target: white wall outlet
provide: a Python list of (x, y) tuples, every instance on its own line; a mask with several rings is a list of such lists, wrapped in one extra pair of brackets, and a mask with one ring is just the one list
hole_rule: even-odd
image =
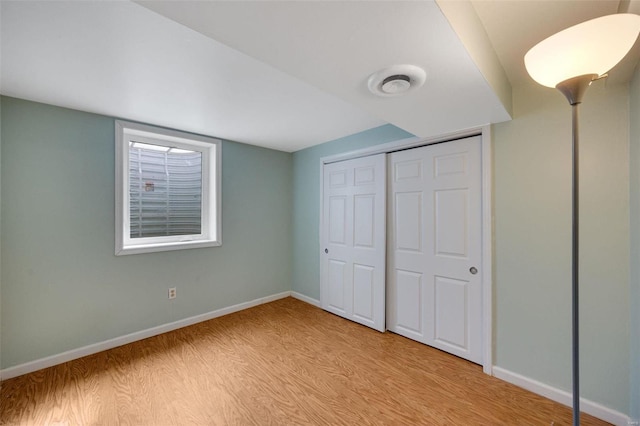
[(173, 287), (168, 289), (168, 298), (171, 299), (175, 299), (176, 297), (176, 287)]

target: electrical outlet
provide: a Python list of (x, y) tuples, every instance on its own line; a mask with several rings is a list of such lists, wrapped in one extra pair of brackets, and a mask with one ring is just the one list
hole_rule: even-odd
[(176, 297), (176, 287), (173, 287), (168, 289), (168, 298), (171, 299), (175, 299)]

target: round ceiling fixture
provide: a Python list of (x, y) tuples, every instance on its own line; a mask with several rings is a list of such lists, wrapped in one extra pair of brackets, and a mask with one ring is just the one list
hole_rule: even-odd
[(423, 85), (426, 79), (426, 74), (424, 70), (416, 66), (410, 65), (396, 65), (379, 71), (369, 77), (368, 82), (368, 87), (371, 92), (376, 95), (385, 97), (398, 96), (409, 92)]
[(399, 94), (407, 91), (411, 86), (410, 77), (406, 75), (394, 75), (384, 79), (381, 85), (381, 89), (384, 93), (389, 94)]

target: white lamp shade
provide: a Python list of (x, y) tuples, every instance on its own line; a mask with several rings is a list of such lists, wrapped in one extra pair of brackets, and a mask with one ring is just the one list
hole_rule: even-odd
[(574, 77), (589, 74), (603, 75), (620, 62), (633, 46), (640, 31), (640, 15), (630, 14), (614, 14), (587, 21), (566, 29), (547, 38), (531, 48), (524, 58), (526, 68), (531, 77), (541, 85), (554, 88), (559, 83)]

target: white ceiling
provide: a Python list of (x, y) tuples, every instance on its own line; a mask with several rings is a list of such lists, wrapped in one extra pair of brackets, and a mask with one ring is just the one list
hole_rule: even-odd
[(6, 95), (188, 131), (288, 151), (292, 151), (385, 124), (381, 120), (342, 100), (186, 27), (130, 2), (3, 2), (1, 37), (1, 93)]
[[(419, 136), (432, 136), (510, 119), (510, 86), (529, 82), (522, 61), (523, 54), (537, 42), (559, 30), (591, 18), (625, 9), (638, 14), (640, 0), (622, 1), (572, 1), (474, 0), (469, 8), (475, 20), (461, 20), (451, 14), (461, 13), (460, 4), (443, 8), (445, 0), (354, 2), (320, 1), (288, 2), (264, 1), (198, 1), (178, 0), (145, 2), (1, 1), (0, 90), (2, 94), (234, 140), (290, 152), (387, 123), (391, 123)], [(428, 77), (424, 86), (399, 98), (377, 98), (366, 90), (367, 77), (380, 69), (395, 64), (412, 64), (424, 68)], [(638, 57), (639, 43), (634, 53), (610, 75), (617, 81), (628, 81)], [(484, 53), (473, 50), (485, 39)], [(467, 24), (477, 22), (474, 34)]]
[[(144, 6), (311, 84), (418, 136), (431, 136), (510, 119), (509, 115), (467, 52), (435, 1), (418, 1), (402, 2), (392, 1), (370, 2), (363, 1), (261, 2), (186, 2), (166, 1), (139, 1)], [(419, 89), (401, 97), (387, 98), (373, 96), (366, 87), (369, 75), (395, 64), (411, 64), (423, 68), (427, 74), (426, 83)]]

